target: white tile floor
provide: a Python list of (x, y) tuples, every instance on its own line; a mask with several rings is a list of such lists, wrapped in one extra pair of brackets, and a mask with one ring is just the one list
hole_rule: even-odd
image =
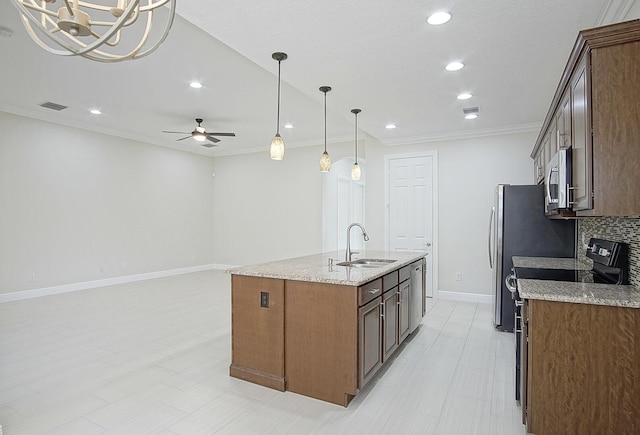
[(514, 335), (494, 331), (491, 325), (491, 306), (429, 299), (427, 317), (382, 376), (378, 377), (345, 408), (291, 393), (282, 393), (228, 377), (230, 354), (230, 277), (221, 271), (209, 271), (34, 299), (0, 304), (0, 423), (3, 435), (38, 434), (249, 434), (465, 434), (509, 435), (526, 434), (513, 395)]

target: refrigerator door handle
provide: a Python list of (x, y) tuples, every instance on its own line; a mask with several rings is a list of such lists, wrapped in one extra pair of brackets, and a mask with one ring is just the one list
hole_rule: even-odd
[(491, 245), (493, 221), (495, 214), (495, 207), (492, 207), (491, 210), (489, 223), (488, 234), (488, 248), (489, 260), (490, 268), (493, 269), (492, 247)]

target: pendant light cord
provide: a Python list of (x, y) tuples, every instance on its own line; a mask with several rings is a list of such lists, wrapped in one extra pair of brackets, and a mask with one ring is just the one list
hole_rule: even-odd
[(279, 125), (280, 105), (280, 84), (281, 78), (280, 80), (281, 70), (281, 62), (282, 61), (278, 60), (278, 87), (277, 108), (277, 134), (279, 134)]
[(357, 164), (357, 138), (358, 130), (357, 125), (358, 113), (355, 113), (355, 164)]
[(327, 120), (326, 101), (326, 96), (327, 92), (325, 90), (324, 93), (324, 151), (326, 154), (327, 144), (327, 135), (326, 130)]

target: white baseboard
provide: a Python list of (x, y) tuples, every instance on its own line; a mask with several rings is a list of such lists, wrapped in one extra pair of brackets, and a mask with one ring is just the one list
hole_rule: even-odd
[(157, 278), (172, 276), (201, 271), (217, 269), (225, 270), (229, 268), (225, 265), (213, 264), (204, 265), (161, 271), (125, 276), (104, 279), (77, 283), (68, 284), (29, 290), (0, 294), (0, 303), (29, 299), (38, 297), (58, 294), (96, 288)]
[(493, 295), (470, 293), (457, 292), (443, 291), (437, 291), (437, 299), (444, 299), (458, 301), (477, 303), (487, 304), (491, 304), (493, 301)]

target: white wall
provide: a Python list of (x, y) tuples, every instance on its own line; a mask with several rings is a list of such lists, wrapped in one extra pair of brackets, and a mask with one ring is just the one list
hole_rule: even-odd
[[(287, 148), (284, 161), (273, 161), (269, 159), (267, 143), (264, 152), (216, 158), (214, 194), (216, 205), (214, 222), (215, 262), (219, 264), (243, 265), (318, 253), (322, 251), (322, 185), (324, 174), (319, 171), (319, 160), (324, 148), (320, 145), (301, 148)], [(328, 144), (328, 151), (333, 161), (353, 155), (353, 143)], [(364, 150), (359, 148), (359, 157), (361, 152), (364, 160)]]
[(640, 18), (640, 1), (636, 0), (635, 0), (633, 4), (628, 12), (625, 17), (625, 20), (638, 19)]
[[(491, 295), (491, 271), (488, 265), (487, 241), (488, 222), (495, 186), (500, 183), (517, 184), (532, 184), (532, 161), (529, 156), (537, 136), (537, 132), (514, 134), (402, 146), (387, 147), (368, 137), (366, 150), (368, 168), (366, 201), (367, 229), (371, 237), (368, 248), (383, 249), (384, 219), (384, 155), (409, 153), (434, 150), (438, 151), (439, 191), (439, 261), (438, 265), (439, 291)], [(462, 281), (455, 281), (456, 272), (462, 273)]]
[(213, 260), (213, 158), (174, 150), (22, 117), (0, 112), (0, 294), (53, 286), (211, 264)]

